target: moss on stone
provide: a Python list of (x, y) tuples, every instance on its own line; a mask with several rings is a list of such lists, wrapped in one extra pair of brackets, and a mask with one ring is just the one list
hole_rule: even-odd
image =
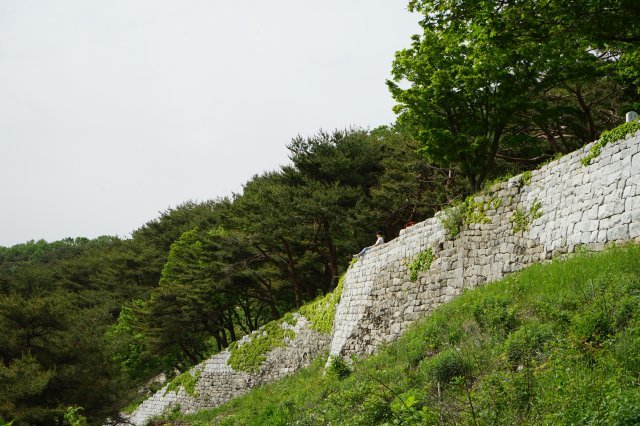
[(200, 376), (202, 371), (198, 370), (192, 375), (190, 371), (187, 371), (177, 376), (168, 384), (164, 394), (165, 395), (169, 392), (174, 391), (178, 391), (181, 386), (191, 397), (196, 397), (195, 386)]
[(337, 305), (339, 303), (346, 275), (345, 273), (340, 279), (338, 285), (334, 291), (329, 293), (322, 297), (317, 299), (314, 301), (301, 307), (299, 313), (305, 317), (309, 322), (311, 328), (319, 332), (329, 334), (331, 333)]
[(252, 335), (250, 340), (240, 345), (234, 345), (229, 347), (231, 354), (227, 364), (235, 370), (240, 371), (253, 372), (257, 371), (266, 359), (266, 354), (277, 347), (285, 345), (284, 339), (295, 339), (296, 333), (284, 324), (292, 325), (296, 325), (296, 320), (291, 313), (288, 313), (278, 320), (267, 323), (263, 328)]
[[(235, 342), (229, 346), (230, 356), (228, 363), (234, 370), (252, 372), (258, 371), (261, 365), (266, 359), (266, 354), (277, 347), (285, 346), (285, 338), (290, 340), (296, 337), (296, 333), (284, 324), (295, 325), (296, 321), (292, 313), (287, 313), (280, 319), (266, 324), (262, 329), (251, 336), (251, 340), (240, 345)], [(340, 278), (338, 285), (334, 291), (323, 296), (310, 303), (303, 306), (299, 309), (299, 314), (305, 317), (309, 322), (310, 328), (322, 333), (331, 334), (336, 307), (339, 302), (346, 274)]]

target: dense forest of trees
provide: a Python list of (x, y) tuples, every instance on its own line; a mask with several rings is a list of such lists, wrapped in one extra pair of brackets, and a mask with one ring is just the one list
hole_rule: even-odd
[(397, 52), (388, 86), (397, 103), (398, 123), (372, 130), (350, 129), (294, 138), (288, 146), (291, 162), (280, 169), (254, 176), (239, 195), (207, 202), (189, 202), (169, 210), (132, 233), (131, 238), (68, 239), (56, 242), (33, 241), (0, 250), (0, 423), (14, 420), (15, 424), (61, 424), (67, 406), (81, 406), (91, 422), (101, 422), (131, 400), (139, 388), (160, 372), (173, 376), (269, 321), (333, 289), (354, 252), (372, 241), (377, 228), (393, 239), (407, 222), (425, 219), (447, 205), (481, 188), (487, 180), (537, 167), (540, 163), (596, 139), (601, 132), (620, 123), (626, 110), (640, 107), (640, 4), (630, 0), (567, 1), (488, 0), (412, 0), (409, 7), (421, 16), (422, 33), (413, 37), (409, 48)]

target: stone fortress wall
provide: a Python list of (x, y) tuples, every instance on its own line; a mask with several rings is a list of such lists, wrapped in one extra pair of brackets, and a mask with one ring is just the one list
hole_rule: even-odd
[[(137, 426), (177, 406), (185, 413), (219, 405), (258, 385), (276, 380), (309, 364), (313, 358), (329, 351), (331, 356), (369, 355), (383, 343), (397, 339), (410, 324), (467, 289), (499, 279), (530, 264), (547, 260), (557, 255), (572, 252), (580, 245), (600, 250), (609, 242), (640, 241), (640, 133), (617, 143), (607, 145), (588, 167), (580, 163), (590, 149), (589, 145), (526, 175), (517, 176), (475, 197), (467, 213), (466, 223), (455, 238), (440, 220), (452, 216), (451, 210), (438, 213), (435, 217), (403, 230), (397, 239), (371, 250), (348, 270), (335, 316), (332, 336), (314, 331), (303, 316), (294, 313), (297, 323), (293, 326), (296, 336), (270, 352), (258, 371), (253, 373), (235, 371), (226, 363), (231, 353), (226, 349), (191, 370), (198, 376), (193, 397), (182, 388), (168, 392), (166, 387), (144, 402), (128, 419)], [(410, 266), (417, 256), (429, 251), (433, 260), (427, 270), (420, 273), (415, 281), (410, 280)], [(251, 340), (247, 335), (239, 344)]]
[[(151, 419), (179, 407), (183, 413), (194, 413), (202, 409), (215, 407), (249, 391), (253, 387), (274, 381), (291, 374), (299, 369), (309, 365), (311, 361), (320, 355), (327, 352), (330, 342), (330, 336), (313, 330), (306, 318), (298, 314), (294, 314), (295, 324), (291, 326), (285, 323), (285, 326), (295, 333), (295, 337), (284, 340), (284, 346), (277, 347), (266, 354), (266, 358), (258, 370), (254, 372), (237, 371), (227, 364), (232, 352), (228, 349), (214, 355), (202, 363), (191, 369), (190, 374), (197, 378), (193, 394), (189, 394), (183, 387), (173, 390), (168, 390), (168, 384), (142, 403), (130, 416), (124, 416), (128, 423), (136, 425), (143, 425)], [(239, 345), (246, 344), (256, 335), (264, 331), (261, 329), (237, 341)]]
[[(497, 280), (530, 264), (547, 260), (557, 255), (574, 251), (578, 245), (600, 250), (609, 242), (640, 241), (640, 133), (621, 141), (604, 147), (600, 155), (584, 167), (580, 161), (588, 153), (592, 144), (552, 162), (529, 174), (517, 176), (476, 197), (472, 203), (471, 222), (453, 239), (440, 219), (452, 214), (446, 211), (438, 213), (435, 217), (403, 230), (398, 238), (389, 243), (371, 250), (347, 272), (341, 300), (336, 312), (330, 355), (372, 354), (381, 343), (396, 339), (412, 322), (458, 295), (465, 289), (471, 289), (483, 283)], [(409, 264), (422, 252), (430, 249), (434, 259), (428, 271), (421, 273), (415, 283), (410, 280)]]

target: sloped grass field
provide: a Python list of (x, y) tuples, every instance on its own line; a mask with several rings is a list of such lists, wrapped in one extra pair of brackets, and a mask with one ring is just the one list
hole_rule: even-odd
[(351, 367), (337, 360), (325, 374), (325, 358), (318, 359), (309, 367), (279, 382), (259, 388), (218, 408), (189, 416), (173, 414), (158, 423), (177, 423), (199, 425), (370, 425), (383, 424), (556, 425), (560, 424), (621, 425), (640, 424), (640, 245), (613, 247), (601, 253), (581, 252), (567, 259), (530, 267), (505, 279), (465, 293), (418, 323), (399, 339), (368, 359), (355, 359)]

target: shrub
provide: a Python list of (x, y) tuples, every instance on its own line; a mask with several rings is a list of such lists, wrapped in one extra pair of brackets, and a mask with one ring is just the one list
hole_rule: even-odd
[(344, 359), (340, 356), (332, 356), (329, 362), (329, 366), (327, 371), (331, 374), (335, 375), (340, 381), (350, 376), (352, 372), (351, 368)]
[(464, 224), (465, 219), (465, 207), (464, 203), (460, 203), (450, 207), (443, 212), (439, 219), (444, 228), (448, 233), (451, 238), (455, 238), (461, 231)]
[(471, 366), (462, 356), (459, 352), (453, 349), (449, 349), (439, 353), (431, 358), (423, 362), (422, 367), (428, 378), (434, 382), (438, 382), (442, 384), (449, 384), (456, 378), (466, 378), (469, 374), (471, 370)]
[(496, 331), (505, 335), (515, 329), (518, 324), (517, 311), (511, 304), (511, 300), (503, 296), (491, 296), (482, 299), (473, 306), (472, 312), (476, 321), (483, 330), (489, 332)]
[(507, 359), (512, 369), (517, 369), (520, 365), (529, 366), (532, 361), (541, 359), (544, 352), (545, 345), (553, 336), (550, 327), (537, 324), (528, 324), (511, 333), (506, 340), (504, 346)]

